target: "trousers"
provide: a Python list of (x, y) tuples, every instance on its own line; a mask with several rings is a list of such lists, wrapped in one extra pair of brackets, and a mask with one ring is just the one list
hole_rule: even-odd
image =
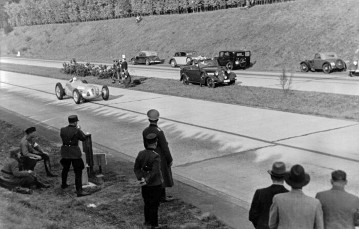
[(148, 186), (146, 185), (141, 187), (142, 196), (144, 200), (144, 208), (145, 224), (153, 227), (157, 227), (158, 225), (158, 210), (160, 203), (161, 191), (162, 187), (161, 185), (153, 186)]
[(77, 193), (82, 191), (82, 170), (85, 168), (83, 160), (80, 158), (76, 159), (72, 159), (62, 158), (60, 162), (63, 167), (62, 172), (62, 185), (68, 184), (67, 183), (67, 179), (71, 164), (74, 170), (75, 176), (75, 185)]

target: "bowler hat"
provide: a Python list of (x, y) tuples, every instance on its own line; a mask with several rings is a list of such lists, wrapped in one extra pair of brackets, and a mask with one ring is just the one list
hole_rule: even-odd
[(305, 173), (304, 167), (298, 164), (296, 165), (295, 165), (291, 168), (290, 172), (286, 173), (285, 180), (288, 185), (295, 189), (299, 189), (308, 184), (310, 180), (310, 178), (309, 174)]
[(337, 171), (333, 171), (331, 175), (333, 181), (346, 181), (346, 173), (344, 171), (340, 170), (335, 170)]
[(268, 170), (268, 173), (272, 176), (280, 178), (285, 176), (286, 172), (286, 167), (284, 163), (282, 162), (274, 162), (272, 166), (272, 170)]
[(79, 121), (77, 115), (70, 115), (68, 118), (69, 123), (73, 123)]
[(148, 144), (152, 144), (157, 142), (157, 135), (155, 133), (151, 133), (145, 136), (146, 141)]
[(149, 110), (147, 113), (147, 117), (148, 115), (149, 120), (154, 121), (158, 120), (160, 115), (158, 111), (154, 109)]
[(30, 134), (36, 131), (36, 127), (30, 127), (26, 129), (25, 132), (26, 134)]

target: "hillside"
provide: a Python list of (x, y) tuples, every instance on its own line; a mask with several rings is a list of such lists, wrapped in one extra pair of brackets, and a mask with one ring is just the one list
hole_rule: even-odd
[(298, 0), (291, 2), (268, 5), (255, 6), (249, 9), (231, 9), (193, 14), (150, 16), (137, 25), (134, 18), (119, 19), (81, 23), (63, 24), (17, 27), (10, 34), (2, 36), (1, 47), (1, 55), (15, 55), (19, 49), (23, 57), (27, 57), (68, 60), (73, 57), (81, 61), (111, 62), (115, 58), (120, 58), (123, 53), (129, 58), (141, 50), (156, 50), (162, 58), (168, 59), (176, 50), (185, 49), (194, 49), (207, 56), (217, 55), (220, 49), (247, 49), (252, 51), (253, 70), (279, 70), (283, 67), (289, 69), (298, 70), (299, 61), (313, 56), (316, 51), (334, 51), (345, 60), (351, 59), (359, 45), (359, 5), (356, 0)]

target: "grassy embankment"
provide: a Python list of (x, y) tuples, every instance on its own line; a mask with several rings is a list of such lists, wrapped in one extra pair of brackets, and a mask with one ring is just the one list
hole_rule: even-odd
[[(132, 79), (141, 79), (142, 83), (127, 89), (132, 90), (136, 90), (176, 96), (233, 104), (269, 109), (305, 114), (322, 116), (341, 119), (349, 119), (359, 121), (359, 96), (354, 96), (326, 93), (297, 91), (291, 90), (286, 93), (280, 89), (263, 88), (234, 85), (232, 86), (224, 86), (213, 89), (196, 85), (184, 85), (178, 80), (136, 77)], [(0, 64), (0, 70), (31, 74), (47, 77), (62, 79), (68, 79), (73, 76), (61, 73), (59, 69), (21, 65), (7, 64)], [(123, 87), (122, 85), (112, 84), (110, 79), (98, 79), (92, 76), (85, 77), (88, 82), (101, 85), (105, 84), (114, 87)]]
[(168, 59), (176, 50), (187, 49), (194, 49), (207, 56), (217, 55), (219, 50), (228, 49), (247, 49), (252, 51), (254, 64), (252, 70), (280, 70), (284, 67), (292, 72), (298, 70), (300, 60), (313, 57), (314, 53), (320, 51), (334, 51), (345, 60), (351, 59), (359, 43), (359, 31), (357, 22), (359, 21), (359, 6), (356, 0), (299, 0), (291, 2), (258, 6), (245, 10), (239, 8), (194, 14), (154, 16), (146, 17), (140, 24), (136, 24), (134, 18), (78, 23), (18, 27), (8, 35), (2, 37), (1, 48), (1, 55), (15, 55), (19, 50), (24, 57), (67, 60), (75, 58), (80, 61), (101, 62), (109, 62), (125, 53), (129, 58), (141, 50), (154, 50), (159, 52), (160, 57)]
[[(51, 189), (35, 190), (33, 194), (29, 195), (12, 192), (0, 187), (0, 229), (7, 229), (83, 229), (140, 229), (143, 222), (143, 203), (139, 187), (133, 173), (133, 164), (108, 155), (108, 164), (104, 173), (104, 182), (100, 190), (87, 197), (75, 198), (74, 177), (72, 170), (69, 174), (69, 181), (70, 187), (64, 191), (60, 187), (60, 178), (46, 178), (42, 162), (37, 164), (35, 172), (52, 185)], [(185, 203), (179, 200), (160, 205), (159, 222), (166, 225), (168, 229), (189, 228), (217, 228), (228, 229), (228, 227), (207, 212), (202, 212), (194, 206)], [(24, 132), (18, 127), (0, 119), (0, 168), (8, 159), (8, 149), (12, 146), (17, 146)], [(61, 174), (61, 167), (58, 163), (59, 159), (59, 147), (57, 142), (49, 140), (50, 136), (57, 134), (47, 130), (46, 139), (40, 136), (38, 142), (51, 156), (53, 164), (53, 172)]]

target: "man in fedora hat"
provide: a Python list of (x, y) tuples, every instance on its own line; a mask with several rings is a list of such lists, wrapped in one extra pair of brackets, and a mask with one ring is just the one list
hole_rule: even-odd
[(147, 148), (147, 144), (145, 138), (148, 134), (152, 133), (156, 134), (158, 138), (158, 142), (155, 151), (160, 155), (161, 163), (161, 171), (163, 179), (163, 186), (161, 198), (161, 202), (167, 202), (173, 200), (173, 198), (169, 196), (166, 196), (166, 192), (165, 187), (173, 187), (173, 181), (171, 169), (172, 164), (173, 160), (171, 154), (166, 138), (163, 131), (158, 127), (157, 123), (160, 115), (158, 111), (154, 109), (152, 109), (147, 112), (148, 119), (151, 124), (144, 130), (142, 134), (145, 148)]
[(67, 180), (68, 173), (71, 165), (71, 163), (75, 174), (75, 184), (77, 196), (78, 197), (89, 195), (89, 193), (84, 192), (82, 189), (82, 171), (85, 167), (82, 158), (82, 153), (80, 148), (78, 144), (79, 141), (86, 141), (86, 136), (81, 129), (77, 124), (79, 120), (77, 115), (72, 115), (68, 117), (69, 125), (60, 129), (60, 136), (62, 140), (63, 144), (61, 147), (61, 156), (62, 158), (60, 162), (63, 166), (62, 175), (62, 183), (61, 187), (64, 189), (68, 187)]
[(280, 193), (284, 193), (289, 191), (283, 185), (284, 181), (284, 177), (286, 173), (286, 168), (284, 162), (274, 162), (272, 166), (272, 170), (268, 170), (272, 181), (272, 185), (268, 187), (256, 190), (254, 195), (249, 213), (249, 219), (253, 224), (256, 229), (269, 229), (268, 224), (269, 214), (269, 210), (272, 203), (273, 196)]
[(310, 180), (309, 174), (307, 174), (302, 166), (297, 164), (292, 167), (285, 177), (285, 182), (292, 188), (290, 192), (286, 193), (278, 194), (273, 197), (273, 202), (270, 209), (269, 220), (269, 229), (296, 229), (300, 228), (307, 229), (324, 229), (323, 216), (322, 208), (319, 200), (305, 195), (302, 191), (302, 187), (308, 184)]
[(353, 218), (354, 214), (359, 207), (359, 198), (356, 196), (345, 191), (344, 187), (347, 183), (346, 173), (341, 170), (332, 171), (331, 178), (332, 189), (325, 191), (317, 193), (316, 198), (321, 202), (324, 215), (324, 224), (326, 229), (354, 229), (354, 223)]

